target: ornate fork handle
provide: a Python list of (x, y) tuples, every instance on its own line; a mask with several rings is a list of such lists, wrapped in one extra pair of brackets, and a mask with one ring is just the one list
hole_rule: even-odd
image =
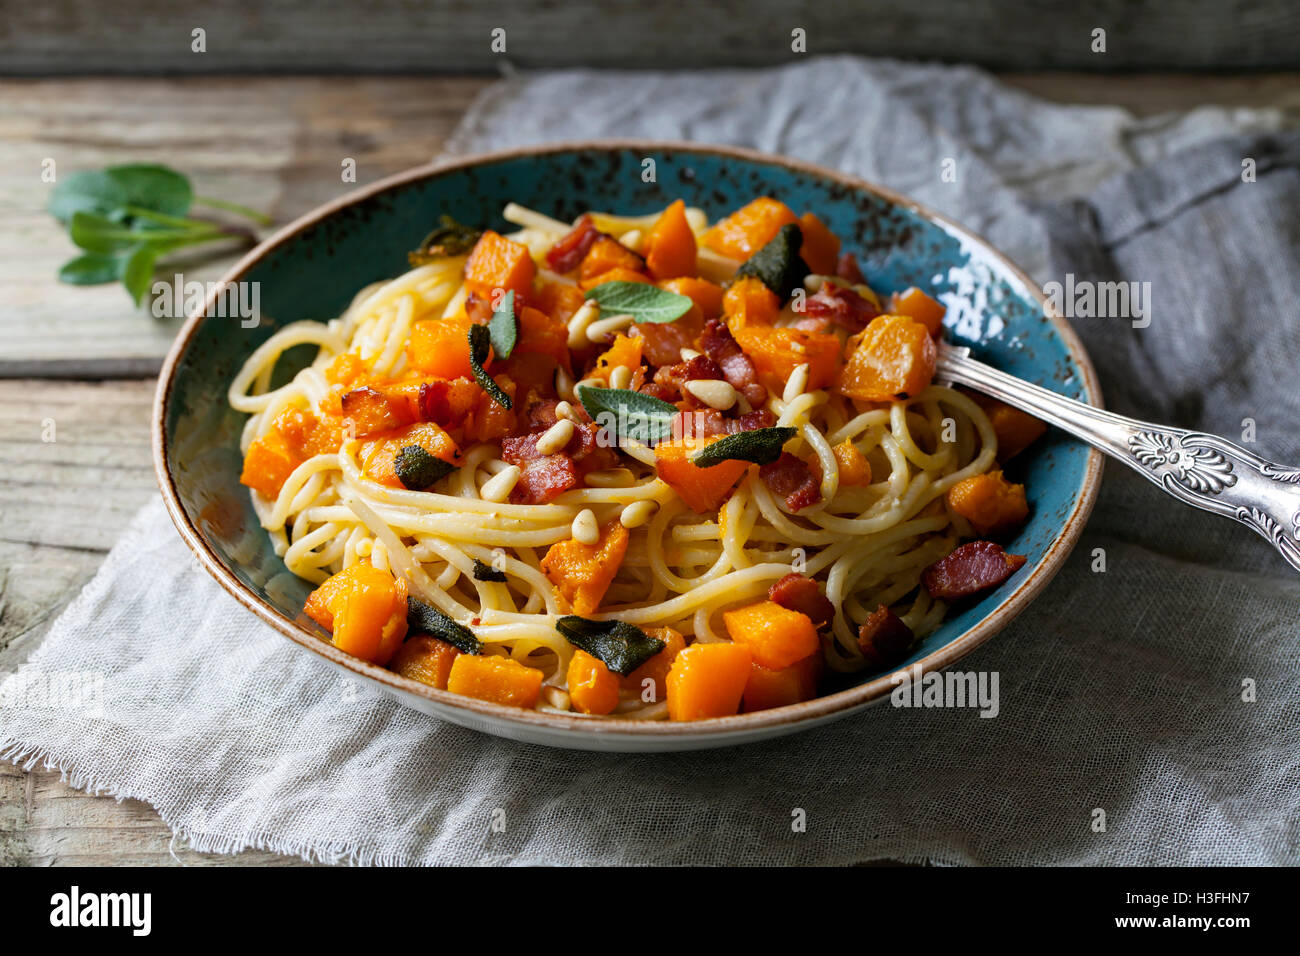
[(1264, 459), (1220, 437), (1126, 418), (1060, 395), (971, 359), (967, 348), (944, 344), (940, 348), (937, 373), (951, 382), (966, 385), (1016, 407), (1066, 431), (1125, 463), (1178, 499), (1196, 507), (1237, 520), (1269, 540), (1290, 565), (1300, 571), (1300, 469), (1287, 468)]

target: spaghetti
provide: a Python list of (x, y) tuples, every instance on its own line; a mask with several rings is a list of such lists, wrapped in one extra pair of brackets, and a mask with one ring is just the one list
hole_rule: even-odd
[[(438, 687), (519, 706), (625, 719), (696, 718), (793, 703), (814, 694), (823, 666), (844, 673), (886, 667), (940, 622), (962, 587), (932, 586), (965, 538), (1001, 533), (1025, 518), (1023, 487), (1003, 480), (996, 459), (1035, 429), (1022, 417), (931, 381), (942, 307), (915, 289), (882, 302), (820, 220), (763, 197), (714, 225), (678, 201), (661, 214), (639, 218), (590, 213), (572, 225), (511, 204), (503, 216), (520, 229), (507, 236), (444, 223), (413, 256), (410, 272), (362, 290), (341, 317), (290, 323), (257, 348), (230, 385), (229, 404), (248, 415), (241, 443), (254, 509), (290, 572), (319, 586), (305, 609), (346, 650)], [(274, 368), (285, 352), (305, 344), (319, 351), (287, 384), (271, 389)], [(648, 438), (599, 413), (620, 400), (648, 429)], [(945, 570), (979, 577), (977, 590), (999, 583), (970, 561)], [(724, 458), (705, 467), (696, 458), (715, 443)]]

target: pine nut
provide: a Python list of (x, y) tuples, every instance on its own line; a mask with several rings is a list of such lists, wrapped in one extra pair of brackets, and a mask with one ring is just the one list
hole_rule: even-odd
[(561, 367), (557, 367), (555, 375), (555, 387), (558, 396), (567, 401), (572, 401), (576, 399), (575, 388), (576, 384), (572, 376)]
[(657, 501), (649, 500), (642, 500), (633, 503), (624, 508), (620, 516), (620, 522), (623, 527), (630, 529), (638, 527), (646, 523), (653, 515), (658, 507)]
[(482, 500), (499, 503), (504, 501), (509, 497), (521, 474), (521, 469), (516, 465), (510, 464), (483, 484), (480, 489), (480, 496)]
[(708, 406), (721, 411), (731, 408), (736, 402), (738, 394), (730, 384), (721, 380), (701, 379), (687, 382), (684, 387), (695, 397)]
[(577, 422), (576, 413), (569, 401), (559, 401), (554, 409), (557, 419), (564, 419)]
[(541, 688), (541, 693), (546, 705), (558, 710), (562, 710), (566, 711), (571, 709), (571, 700), (570, 696), (567, 692), (560, 688), (552, 686), (545, 686)]
[(588, 546), (597, 544), (600, 538), (600, 529), (592, 509), (583, 509), (574, 519), (571, 528), (572, 537), (580, 543)]
[(361, 558), (367, 557), (371, 554), (373, 547), (373, 539), (369, 538), (362, 538), (356, 543), (355, 550), (356, 555)]
[(537, 454), (545, 456), (555, 454), (564, 448), (573, 436), (574, 426), (572, 422), (566, 419), (560, 419), (537, 439), (536, 446)]
[(616, 389), (627, 389), (631, 382), (633, 372), (631, 368), (621, 365), (613, 368), (610, 373), (609, 380), (610, 387)]
[(585, 477), (586, 484), (591, 487), (613, 488), (630, 487), (635, 483), (635, 477), (630, 470), (623, 468), (617, 468), (589, 472)]
[(688, 362), (702, 354), (694, 349), (684, 347), (680, 351), (680, 356), (683, 362)]
[(568, 322), (568, 348), (578, 348), (586, 344), (588, 327), (599, 313), (599, 305), (593, 301), (588, 300), (571, 316)]
[(783, 391), (783, 401), (790, 402), (805, 392), (809, 379), (809, 364), (805, 363), (797, 366), (792, 372)]
[(638, 229), (631, 229), (623, 234), (619, 239), (621, 245), (634, 252), (639, 252), (642, 240), (642, 232)]
[(633, 324), (634, 318), (631, 314), (616, 315), (590, 322), (586, 328), (586, 337), (589, 342), (600, 343), (609, 340), (616, 332), (624, 330)]

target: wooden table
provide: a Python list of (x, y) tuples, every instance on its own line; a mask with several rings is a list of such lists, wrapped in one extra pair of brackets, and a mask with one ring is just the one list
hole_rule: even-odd
[[(173, 165), (194, 177), (200, 192), (258, 207), (284, 222), (352, 188), (339, 179), (342, 158), (355, 159), (359, 186), (435, 156), (474, 96), (491, 81), (481, 78), (299, 78), (73, 79), (0, 81), (0, 204), (6, 222), (0, 237), (0, 535), (0, 673), (14, 670), (40, 642), (53, 619), (90, 578), (135, 511), (155, 492), (149, 449), (148, 420), (155, 374), (177, 325), (132, 309), (120, 286), (81, 288), (59, 285), (53, 276), (74, 250), (60, 227), (43, 211), (50, 187), (39, 178), (43, 159), (53, 158), (60, 173), (117, 162), (147, 160)], [(216, 857), (173, 846), (171, 832), (147, 804), (88, 795), (62, 784), (57, 773), (0, 762), (0, 864), (292, 864), (300, 861), (263, 852)], [(1300, 115), (1300, 82), (1293, 74), (1216, 78), (1150, 75), (1132, 78), (1055, 74), (1006, 76), (1011, 84), (1059, 101), (1117, 104), (1144, 115), (1201, 104), (1280, 107)], [(226, 256), (187, 272), (187, 278), (215, 278), (231, 260)], [(52, 419), (56, 441), (41, 440)]]

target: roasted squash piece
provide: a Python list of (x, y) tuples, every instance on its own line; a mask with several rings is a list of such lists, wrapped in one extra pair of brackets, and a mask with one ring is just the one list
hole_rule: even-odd
[(598, 609), (605, 593), (621, 565), (627, 550), (630, 534), (617, 519), (602, 526), (597, 544), (586, 545), (573, 538), (558, 542), (550, 547), (539, 566), (554, 586), (562, 606), (566, 605), (576, 615), (590, 614)]
[(624, 367), (634, 370), (640, 367), (642, 363), (643, 338), (618, 333), (610, 347), (599, 357), (594, 368), (588, 377), (595, 378), (608, 383), (611, 372), (618, 367)]
[(872, 480), (871, 466), (865, 457), (850, 440), (846, 440), (832, 448), (839, 470), (839, 482), (841, 486), (854, 486), (869, 485)]
[(856, 344), (840, 375), (840, 391), (847, 396), (867, 401), (886, 402), (911, 397), (924, 390), (932, 381), (937, 361), (937, 347), (927, 328), (909, 317), (897, 315), (882, 315), (873, 319), (862, 333), (850, 340), (850, 346)]
[(967, 393), (985, 412), (996, 434), (998, 446), (997, 457), (1000, 462), (1008, 461), (1041, 437), (1048, 430), (1045, 423), (1029, 414), (988, 396), (976, 393)]
[(440, 689), (445, 689), (453, 662), (462, 652), (447, 642), (425, 635), (416, 635), (406, 640), (390, 663), (389, 668), (400, 675)]
[(530, 292), (536, 272), (536, 267), (528, 247), (490, 230), (483, 233), (471, 252), (465, 266), (465, 280), (471, 291), (490, 297), (495, 290), (514, 291), (517, 297), (524, 297)]
[(301, 462), (290, 449), (284, 435), (273, 427), (250, 444), (245, 456), (240, 478), (241, 483), (257, 491), (265, 497), (274, 501), (288, 477)]
[(812, 273), (820, 275), (833, 275), (837, 267), (841, 242), (815, 214), (808, 212), (799, 217), (799, 225), (803, 238), (800, 255)]
[(641, 256), (626, 247), (610, 236), (602, 236), (593, 243), (579, 266), (579, 278), (584, 284), (615, 269), (643, 275), (643, 281), (650, 281), (648, 276), (644, 276), (646, 265)]
[(724, 291), (721, 286), (706, 279), (690, 276), (685, 276), (658, 282), (658, 287), (690, 298), (699, 312), (696, 322), (701, 323), (707, 319), (722, 316)]
[(531, 304), (551, 317), (556, 323), (565, 324), (586, 301), (580, 289), (575, 285), (565, 282), (543, 279), (538, 280), (530, 299)]
[(684, 201), (678, 199), (668, 206), (650, 230), (644, 245), (646, 268), (654, 279), (663, 280), (695, 274), (697, 250), (695, 236), (686, 218)]
[(510, 658), (497, 655), (477, 655), (461, 654), (454, 659), (448, 677), (446, 689), (450, 692), (504, 705), (532, 709), (538, 701), (544, 676), (541, 670), (524, 665)]
[(511, 400), (512, 406), (509, 410), (500, 405), (480, 388), (477, 403), (465, 421), (464, 434), (466, 441), (484, 442), (497, 441), (514, 431), (517, 421), (516, 410), (519, 406), (518, 386), (507, 374), (493, 376), (495, 381)]
[(734, 338), (753, 363), (759, 380), (770, 392), (780, 395), (795, 368), (802, 364), (809, 364), (808, 390), (825, 388), (834, 382), (839, 368), (842, 349), (839, 338), (832, 334), (787, 327), (782, 328), (746, 325), (732, 330)]
[(579, 649), (573, 655), (566, 673), (568, 690), (572, 707), (582, 713), (597, 715), (607, 715), (617, 707), (620, 697), (620, 678), (601, 661), (593, 656)]
[(733, 642), (748, 647), (752, 653), (754, 662), (770, 670), (781, 670), (820, 650), (816, 627), (807, 615), (768, 600), (724, 612), (723, 617), (727, 631)]
[(422, 374), (446, 379), (469, 378), (473, 377), (468, 338), (470, 319), (464, 315), (443, 319), (422, 320), (413, 323), (406, 347), (406, 356), (409, 366)]
[(621, 680), (622, 687), (646, 702), (653, 702), (665, 699), (667, 692), (666, 680), (670, 668), (678, 653), (685, 649), (686, 644), (682, 634), (670, 627), (661, 627), (648, 630), (649, 636), (664, 641), (665, 647)]
[(737, 260), (745, 260), (769, 242), (785, 224), (797, 221), (796, 216), (786, 205), (771, 197), (759, 197), (714, 225), (702, 237), (703, 244), (716, 253)]
[(896, 314), (905, 315), (924, 325), (931, 335), (939, 335), (943, 327), (943, 321), (946, 311), (945, 307), (917, 287), (911, 287), (900, 293), (896, 293), (892, 299), (892, 311)]
[(402, 449), (414, 445), (422, 448), (434, 457), (453, 465), (459, 465), (459, 449), (449, 434), (440, 426), (432, 422), (423, 422), (373, 435), (362, 443), (358, 451), (358, 461), (365, 477), (389, 487), (400, 489), (407, 487), (398, 476), (397, 459)]
[(781, 303), (777, 295), (755, 277), (744, 277), (733, 282), (724, 294), (722, 306), (726, 323), (734, 335), (741, 328), (752, 326), (771, 326), (781, 308)]
[(751, 672), (743, 694), (743, 711), (750, 712), (795, 704), (815, 698), (824, 663), (823, 655), (819, 652), (810, 655), (785, 668), (774, 670), (763, 667), (757, 663), (751, 664)]
[(651, 278), (645, 273), (622, 267), (616, 267), (603, 272), (580, 280), (580, 288), (585, 291), (610, 282), (621, 281), (653, 284)]
[(737, 714), (751, 671), (752, 658), (749, 650), (742, 645), (723, 643), (693, 644), (677, 654), (666, 679), (669, 716), (675, 721), (714, 718)]
[(333, 633), (332, 643), (341, 650), (372, 663), (386, 665), (400, 646), (407, 630), (407, 606), (408, 590), (405, 580), (371, 566), (359, 564), (345, 569), (330, 577), (309, 595), (304, 610), (308, 616)]
[(1007, 482), (1000, 469), (983, 474), (971, 476), (953, 485), (947, 492), (947, 502), (952, 511), (966, 518), (979, 536), (1006, 532), (1024, 523), (1029, 514), (1024, 485)]
[(658, 477), (671, 486), (686, 505), (700, 514), (716, 511), (749, 467), (748, 461), (727, 460), (708, 468), (700, 468), (689, 459), (712, 441), (718, 440), (721, 435), (702, 440), (692, 437), (662, 442), (655, 447)]

